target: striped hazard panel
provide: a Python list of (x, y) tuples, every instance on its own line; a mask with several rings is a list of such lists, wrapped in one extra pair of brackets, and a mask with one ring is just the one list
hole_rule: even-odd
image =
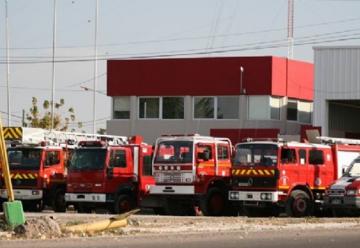
[(34, 173), (11, 173), (11, 175), (10, 175), (12, 179), (28, 180), (35, 179), (38, 177), (38, 174)]
[(21, 127), (4, 127), (3, 130), (5, 140), (20, 140), (22, 139), (23, 131)]
[(271, 169), (233, 169), (232, 171), (232, 175), (235, 176), (271, 176), (275, 175), (275, 170)]

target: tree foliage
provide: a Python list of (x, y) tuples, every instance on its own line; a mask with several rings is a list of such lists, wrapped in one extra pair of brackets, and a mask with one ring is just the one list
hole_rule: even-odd
[[(38, 105), (38, 101), (36, 97), (32, 97), (32, 105), (30, 108), (28, 113), (26, 113), (26, 119), (25, 126), (30, 127), (47, 129), (51, 129), (51, 108), (52, 102), (45, 99), (41, 107), (43, 108), (41, 111)], [(70, 124), (76, 124), (78, 129), (82, 128), (82, 122), (75, 122), (76, 118), (74, 108), (70, 107), (65, 111), (62, 109), (65, 108), (65, 103), (64, 99), (60, 99), (60, 101), (54, 104), (54, 120), (53, 129), (61, 131), (76, 131), (76, 129), (74, 128), (69, 129)]]

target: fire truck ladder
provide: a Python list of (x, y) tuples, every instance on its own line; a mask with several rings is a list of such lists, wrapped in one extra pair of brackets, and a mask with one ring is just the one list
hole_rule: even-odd
[(22, 144), (34, 145), (38, 145), (42, 142), (49, 142), (50, 145), (55, 145), (70, 144), (74, 145), (81, 141), (96, 140), (106, 141), (110, 144), (128, 144), (128, 138), (124, 136), (104, 135), (95, 134), (79, 133), (69, 132), (55, 131), (51, 131), (39, 128), (8, 127), (3, 127), (4, 137), (7, 142), (14, 142)]
[(345, 144), (360, 145), (360, 140), (356, 139), (341, 138), (337, 138), (324, 136), (318, 136), (320, 137), (315, 137), (323, 143), (330, 144)]

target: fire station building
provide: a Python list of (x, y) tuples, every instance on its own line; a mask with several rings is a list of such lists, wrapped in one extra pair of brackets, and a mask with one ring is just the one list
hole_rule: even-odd
[(189, 134), (198, 133), (203, 135), (226, 136), (236, 142), (246, 137), (271, 138), (282, 137), (298, 140), (312, 123), (313, 97), (313, 65), (305, 62), (270, 56), (262, 57), (218, 57), (124, 60), (108, 60), (107, 65), (107, 95), (112, 97), (112, 119), (107, 122), (107, 133), (117, 135), (143, 135), (146, 142), (151, 143), (158, 137), (165, 134)]
[(322, 131), (323, 135), (334, 137), (349, 138), (360, 138), (360, 46), (323, 46), (314, 48), (315, 74), (315, 87), (314, 92), (315, 96), (314, 117), (314, 124), (322, 127)]

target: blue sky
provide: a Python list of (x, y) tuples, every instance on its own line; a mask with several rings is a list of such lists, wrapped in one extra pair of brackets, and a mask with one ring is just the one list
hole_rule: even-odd
[[(98, 88), (102, 93), (97, 94), (97, 127), (105, 127), (105, 120), (111, 117), (111, 99), (106, 96), (106, 58), (119, 58), (162, 55), (213, 56), (273, 55), (278, 56), (286, 56), (287, 0), (103, 0), (99, 0), (98, 54), (99, 58), (98, 81)], [(28, 110), (31, 103), (31, 97), (35, 96), (41, 101), (51, 98), (51, 70), (53, 7), (53, 0), (9, 0), (11, 74), (10, 78), (11, 92), (12, 125), (19, 125), (22, 109)], [(64, 98), (67, 106), (74, 107), (79, 121), (84, 121), (84, 130), (91, 131), (92, 119), (92, 92), (84, 91), (80, 86), (92, 88), (93, 72), (95, 0), (57, 0), (57, 40), (56, 59), (62, 62), (56, 64), (56, 99)], [(295, 0), (295, 38), (294, 59), (313, 62), (313, 45), (358, 45), (360, 36), (360, 0)], [(5, 53), (5, 17), (4, 0), (0, 0), (0, 111), (7, 112), (6, 98)], [(5, 114), (3, 122), (7, 123)]]

